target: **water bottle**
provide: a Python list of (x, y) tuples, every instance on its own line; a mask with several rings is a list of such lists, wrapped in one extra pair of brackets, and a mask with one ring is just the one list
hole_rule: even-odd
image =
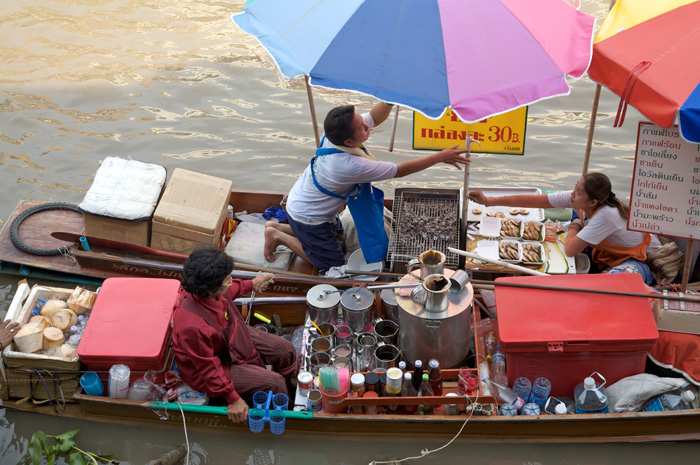
[(535, 403), (527, 403), (523, 406), (522, 411), (522, 415), (539, 415), (541, 412), (540, 407)]
[[(574, 391), (574, 399), (576, 403), (576, 412), (580, 414), (609, 413), (608, 404), (608, 399), (606, 390), (604, 386), (606, 382), (605, 378), (595, 371), (590, 377), (585, 378), (583, 382), (578, 384)], [(595, 374), (603, 381), (599, 385), (593, 377)]]
[(532, 383), (528, 378), (524, 377), (517, 377), (513, 383), (513, 390), (523, 399), (529, 399), (532, 387)]
[(491, 356), (494, 352), (496, 345), (496, 340), (495, 336), (493, 332), (489, 332), (487, 336), (486, 337), (484, 345), (485, 345), (485, 351), (487, 356)]
[(545, 404), (549, 396), (551, 389), (551, 382), (547, 378), (543, 377), (537, 377), (532, 385), (532, 389), (528, 401), (537, 404), (540, 408), (540, 410), (544, 410)]
[(672, 410), (681, 410), (692, 409), (696, 397), (692, 390), (687, 389), (685, 390), (675, 390), (660, 395), (659, 398), (663, 409), (667, 411)]
[(519, 397), (517, 393), (506, 385), (497, 382), (491, 379), (485, 374), (480, 377), (489, 387), (492, 395), (496, 397), (500, 400), (505, 403), (513, 404), (517, 410), (520, 410), (524, 404), (523, 399)]
[(507, 403), (502, 405), (499, 409), (499, 414), (503, 416), (517, 416), (518, 412), (515, 406)]
[(506, 374), (506, 358), (504, 354), (500, 350), (500, 345), (496, 345), (495, 350), (491, 357), (492, 361), (491, 362), (491, 375), (502, 374)]
[(572, 414), (576, 413), (576, 409), (575, 402), (571, 399), (567, 397), (549, 397), (545, 405), (544, 412), (548, 414), (554, 414), (559, 415), (568, 414)]

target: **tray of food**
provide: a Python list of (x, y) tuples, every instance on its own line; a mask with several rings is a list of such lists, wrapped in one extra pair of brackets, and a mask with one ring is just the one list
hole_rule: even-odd
[[(488, 206), (481, 205), (469, 200), (467, 218), (467, 222), (477, 222), (484, 217), (495, 216), (507, 219), (516, 218), (523, 221), (537, 221), (541, 222), (545, 220), (544, 210), (540, 208), (512, 207), (504, 206)], [(507, 187), (487, 187), (469, 186), (469, 192), (478, 190), (483, 192), (485, 196), (499, 196), (529, 194), (542, 194), (541, 189), (537, 188)]]
[(521, 261), (525, 264), (540, 264), (544, 263), (547, 259), (545, 250), (541, 242), (521, 242), (520, 245), (520, 255)]

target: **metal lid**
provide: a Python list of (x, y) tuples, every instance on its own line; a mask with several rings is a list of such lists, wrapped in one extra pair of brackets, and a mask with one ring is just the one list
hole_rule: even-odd
[(318, 308), (331, 308), (337, 305), (340, 301), (340, 295), (337, 289), (333, 286), (326, 284), (322, 284), (312, 287), (307, 293), (306, 299), (309, 305)]
[[(435, 320), (447, 319), (459, 315), (466, 310), (471, 310), (474, 295), (472, 283), (467, 283), (459, 293), (448, 292), (448, 308), (441, 312), (432, 312), (425, 310), (424, 306), (413, 301), (410, 296), (403, 297), (400, 293), (402, 289), (395, 289), (396, 300), (399, 307), (410, 315), (421, 318)], [(403, 283), (415, 282), (415, 278), (410, 275), (406, 275), (398, 282)], [(449, 279), (455, 271), (448, 269), (444, 269), (444, 275)]]
[(387, 305), (394, 306), (398, 305), (397, 304), (394, 289), (383, 289), (380, 294), (383, 303)]
[(343, 307), (348, 310), (364, 310), (370, 307), (374, 301), (374, 297), (371, 291), (370, 291), (365, 288), (358, 287), (349, 289), (342, 293), (340, 300)]

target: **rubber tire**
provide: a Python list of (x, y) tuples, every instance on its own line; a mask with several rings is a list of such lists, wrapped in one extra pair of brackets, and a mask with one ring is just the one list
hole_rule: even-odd
[(20, 239), (18, 233), (21, 223), (30, 216), (36, 213), (52, 210), (68, 210), (81, 213), (77, 205), (59, 202), (53, 202), (35, 206), (28, 209), (23, 212), (14, 219), (10, 228), (10, 237), (13, 244), (19, 249), (29, 254), (41, 256), (50, 256), (59, 255), (67, 252), (68, 248), (66, 246), (53, 249), (38, 249), (27, 245)]

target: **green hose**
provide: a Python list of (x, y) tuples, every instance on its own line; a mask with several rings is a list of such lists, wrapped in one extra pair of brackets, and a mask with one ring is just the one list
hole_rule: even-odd
[[(185, 404), (169, 403), (157, 401), (152, 401), (149, 408), (158, 409), (163, 409), (176, 411), (180, 411), (180, 405), (184, 412), (211, 414), (227, 415), (227, 406), (217, 406), (199, 405)], [(284, 410), (285, 418), (290, 419), (313, 419), (313, 412), (303, 411), (294, 411)]]

